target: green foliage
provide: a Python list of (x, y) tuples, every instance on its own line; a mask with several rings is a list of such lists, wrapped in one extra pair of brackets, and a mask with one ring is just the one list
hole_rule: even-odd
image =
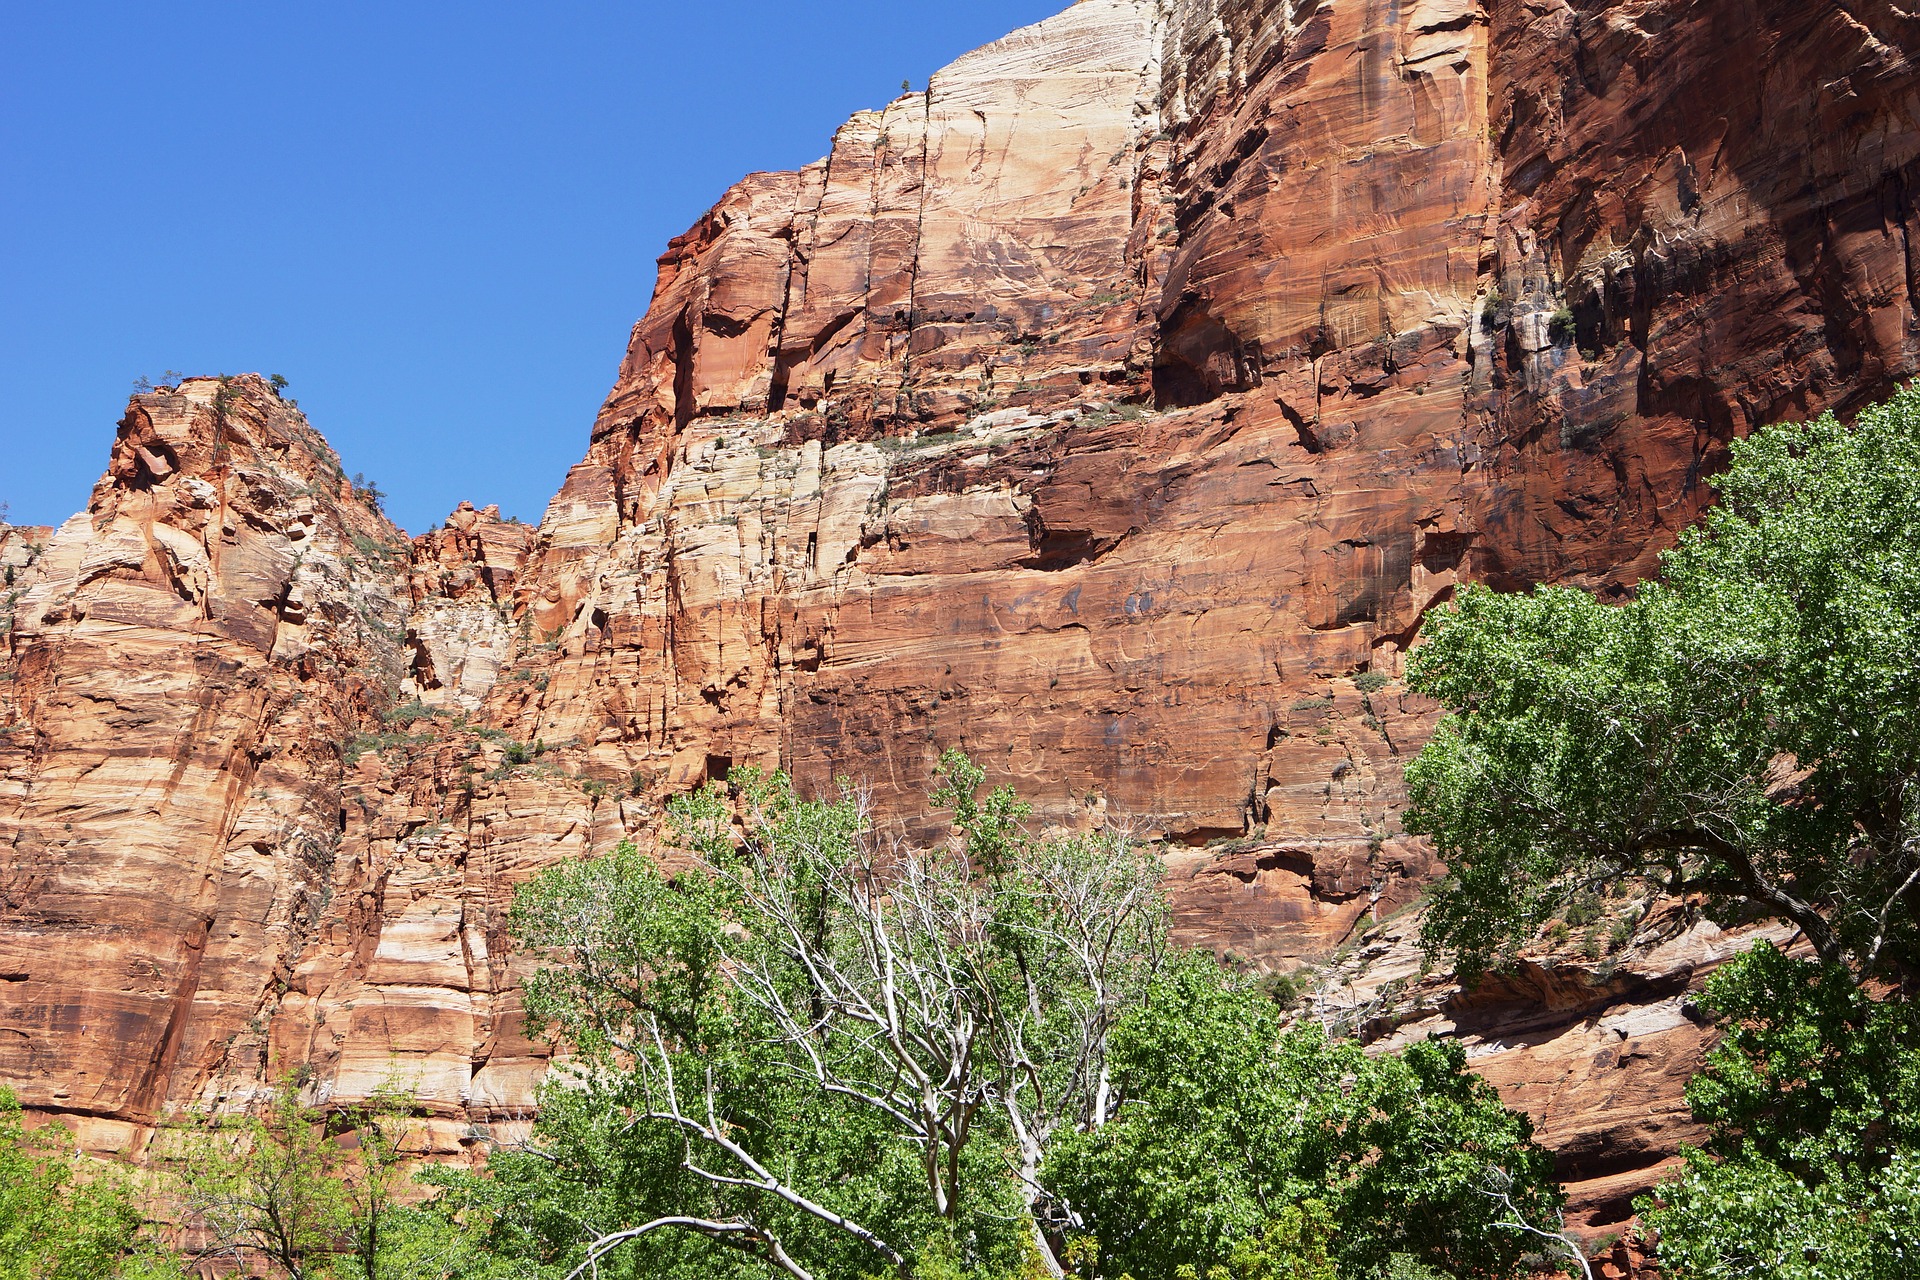
[(404, 1149), (413, 1132), (414, 1092), (393, 1078), (381, 1085), (361, 1105), (345, 1109), (331, 1119), (334, 1127), (351, 1129), (355, 1135), (354, 1154), (341, 1171), (340, 1182), (344, 1194), (348, 1256), (351, 1268), (366, 1280), (390, 1276), (413, 1280), (410, 1260), (398, 1255), (397, 1245), (407, 1238), (393, 1227), (406, 1182)]
[(1100, 1246), (1103, 1272), (1154, 1280), (1235, 1267), (1251, 1242), (1274, 1239), (1327, 1212), (1338, 1226), (1327, 1246), (1343, 1274), (1368, 1275), (1401, 1251), (1462, 1276), (1512, 1276), (1534, 1243), (1519, 1232), (1494, 1226), (1506, 1211), (1491, 1190), (1504, 1186), (1529, 1223), (1553, 1223), (1560, 1202), (1547, 1153), (1533, 1143), (1527, 1118), (1505, 1109), (1489, 1086), (1464, 1070), (1464, 1051), (1452, 1042), (1422, 1042), (1398, 1056), (1368, 1057), (1354, 1041), (1331, 1041), (1314, 1025), (1283, 1030), (1277, 1009), (1229, 981), (1203, 957), (1188, 957), (1157, 982), (1148, 1000), (1117, 1027), (1110, 1050), (1116, 1090), (1125, 1100), (1105, 1127), (1063, 1138), (1047, 1163), (1045, 1181), (1077, 1211)]
[(1779, 1162), (1803, 1177), (1840, 1167), (1881, 1165), (1900, 1147), (1920, 1145), (1920, 1015), (1907, 1000), (1876, 1000), (1858, 988), (1847, 970), (1793, 959), (1764, 943), (1713, 975), (1702, 1003), (1723, 1021), (1722, 1039), (1688, 1089), (1687, 1098), (1695, 1117), (1715, 1129), (1714, 1149), (1725, 1155), (1754, 1154)]
[(65, 1130), (25, 1131), (18, 1102), (11, 1090), (0, 1085), (0, 1280), (178, 1280), (182, 1269), (149, 1236), (126, 1179), (116, 1170), (101, 1168), (79, 1177), (59, 1141)]
[[(922, 850), (879, 839), (854, 794), (806, 801), (784, 776), (745, 769), (671, 806), (676, 841), (685, 852), (671, 876), (629, 844), (588, 862), (549, 869), (517, 894), (511, 926), (543, 963), (525, 987), (529, 1016), (572, 1046), (577, 1069), (544, 1090), (538, 1156), (495, 1155), (490, 1181), (514, 1188), (485, 1228), (509, 1256), (571, 1266), (594, 1254), (607, 1275), (761, 1276), (783, 1251), (817, 1275), (1021, 1276), (1031, 1268), (1049, 1211), (1035, 1179), (1048, 1142), (1105, 1105), (1101, 1070), (1107, 1033), (1159, 965), (1165, 930), (1155, 859), (1114, 839), (1035, 839), (1019, 825), (1027, 810), (1006, 787), (982, 793), (983, 771), (950, 752), (933, 799), (951, 815), (959, 840)], [(618, 1237), (669, 1216), (676, 1227)]]
[(1369, 670), (1357, 674), (1354, 678), (1355, 685), (1363, 693), (1369, 694), (1378, 692), (1386, 687), (1389, 682), (1389, 677), (1383, 672)]
[(420, 720), (436, 718), (444, 714), (416, 698), (393, 707), (383, 714), (382, 718), (385, 723), (398, 727), (407, 727)]
[(283, 1076), (266, 1105), (244, 1116), (194, 1117), (173, 1132), (173, 1170), (183, 1222), (208, 1241), (201, 1260), (301, 1280), (306, 1277), (413, 1278), (413, 1254), (404, 1247), (420, 1233), (406, 1229), (418, 1212), (401, 1207), (407, 1182), (403, 1149), (413, 1131), (414, 1093), (390, 1080), (359, 1104), (327, 1112), (301, 1102), (297, 1077)]
[(1568, 926), (1583, 927), (1593, 925), (1601, 919), (1605, 910), (1605, 901), (1598, 893), (1584, 891), (1576, 894), (1566, 905), (1563, 916)]
[(1906, 1000), (1876, 1001), (1860, 990), (1846, 967), (1792, 960), (1767, 944), (1725, 966), (1709, 982), (1703, 1003), (1724, 1021), (1722, 1040), (1687, 1090), (1694, 1116), (1711, 1127), (1707, 1150), (1689, 1152), (1682, 1174), (1638, 1205), (1657, 1237), (1662, 1271), (1678, 1280), (1719, 1280), (1762, 1275), (1790, 1280), (1886, 1280), (1913, 1275), (1920, 1264), (1920, 1019)]
[(1436, 1041), (1378, 1059), (1313, 1027), (1284, 1028), (1278, 1007), (1200, 953), (1168, 957), (1157, 859), (1116, 839), (1038, 837), (1023, 826), (1028, 808), (959, 752), (946, 754), (932, 798), (952, 821), (955, 838), (925, 849), (878, 837), (854, 793), (807, 801), (784, 776), (744, 769), (670, 806), (677, 853), (663, 863), (623, 844), (603, 857), (547, 869), (516, 895), (510, 926), (540, 964), (525, 986), (529, 1019), (569, 1047), (572, 1067), (549, 1078), (533, 1145), (494, 1152), (484, 1172), (432, 1171), (439, 1198), (385, 1219), (383, 1249), (434, 1280), (558, 1279), (588, 1264), (604, 1277), (745, 1280), (799, 1267), (824, 1280), (1039, 1280), (1057, 1262), (1071, 1273), (1162, 1280), (1332, 1280), (1382, 1274), (1508, 1277), (1538, 1240), (1507, 1220), (1554, 1225), (1560, 1199), (1528, 1125), (1465, 1069), (1463, 1049)]
[(356, 472), (350, 480), (353, 497), (369, 507), (376, 513), (383, 513), (383, 504), (387, 494), (379, 488), (376, 482), (367, 478), (361, 473)]
[(1390, 1255), (1381, 1280), (1451, 1280), (1446, 1274), (1429, 1266), (1410, 1255), (1401, 1252)]
[[(217, 380), (218, 387), (213, 402), (213, 408), (219, 423), (224, 424), (229, 414), (240, 398), (239, 394), (232, 389), (232, 376), (223, 374)], [(225, 442), (216, 438), (216, 462)]]
[(342, 1181), (343, 1151), (327, 1136), (325, 1114), (300, 1102), (298, 1082), (288, 1076), (279, 1083), (272, 1098), (258, 1113), (197, 1119), (183, 1136), (178, 1171), (182, 1204), (188, 1222), (211, 1238), (210, 1255), (268, 1267), (294, 1280), (326, 1274), (334, 1255), (349, 1247), (354, 1215)]
[(1547, 326), (1549, 339), (1555, 346), (1566, 347), (1574, 342), (1577, 328), (1576, 319), (1570, 308), (1563, 304), (1556, 309), (1549, 317)]
[(1920, 469), (1920, 390), (1909, 387), (1847, 429), (1833, 419), (1772, 427), (1736, 444), (1717, 507), (1664, 558), (1662, 577), (1626, 605), (1608, 606), (1577, 590), (1546, 588), (1513, 597), (1473, 588), (1433, 617), (1410, 666), (1409, 684), (1453, 711), (1409, 770), (1408, 830), (1433, 835), (1451, 875), (1435, 894), (1425, 936), (1471, 974), (1538, 930), (1578, 891), (1641, 878), (1666, 894), (1705, 894), (1715, 918), (1727, 923), (1756, 908), (1800, 926), (1825, 961), (1846, 963), (1857, 975), (1910, 970), (1920, 962), (1920, 919), (1913, 890), (1920, 867)]
[[(1331, 1246), (1339, 1227), (1326, 1205), (1316, 1199), (1285, 1207), (1255, 1236), (1235, 1241), (1224, 1266), (1211, 1266), (1205, 1271), (1205, 1280), (1340, 1280)], [(1185, 1262), (1174, 1268), (1174, 1280), (1200, 1280), (1201, 1272), (1195, 1264)]]
[(397, 748), (423, 744), (435, 740), (431, 733), (413, 735), (397, 731), (382, 733), (357, 733), (351, 736), (343, 747), (342, 756), (344, 764), (351, 766), (357, 763), (361, 756), (370, 752), (376, 754)]
[(953, 824), (964, 834), (967, 859), (990, 877), (1002, 873), (1023, 849), (1024, 835), (1021, 825), (1031, 813), (1031, 806), (1019, 801), (1010, 784), (992, 790), (983, 802), (977, 795), (986, 774), (958, 749), (949, 749), (940, 757), (940, 780), (930, 798), (935, 807), (950, 812)]
[(1810, 1185), (1764, 1158), (1718, 1162), (1701, 1152), (1690, 1152), (1681, 1177), (1661, 1187), (1657, 1203), (1647, 1199), (1640, 1206), (1647, 1224), (1656, 1232), (1662, 1274), (1677, 1280), (1909, 1280), (1920, 1266), (1920, 1154), (1906, 1149), (1887, 1168), (1870, 1176), (1856, 1171)]

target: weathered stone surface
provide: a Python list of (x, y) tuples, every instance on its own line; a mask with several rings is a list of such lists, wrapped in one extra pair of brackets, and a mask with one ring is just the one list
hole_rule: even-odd
[[(0, 951), (28, 977), (0, 986), (0, 1074), (25, 1081), (31, 1104), (131, 1128), (167, 1104), (257, 1088), (263, 1054), (316, 1064), (320, 1091), (346, 1098), (399, 1071), (438, 1111), (434, 1140), (448, 1155), (525, 1116), (542, 1058), (519, 1024), (502, 914), (514, 883), (550, 861), (652, 834), (664, 798), (741, 763), (785, 765), (809, 786), (843, 773), (868, 781), (884, 813), (910, 818), (939, 751), (960, 744), (1065, 826), (1125, 821), (1166, 840), (1181, 937), (1274, 969), (1326, 956), (1413, 899), (1433, 860), (1399, 832), (1400, 767), (1434, 719), (1396, 680), (1422, 614), (1466, 579), (1628, 591), (1702, 505), (1727, 440), (1762, 423), (1858, 404), (1917, 372), (1911, 255), (1920, 113), (1915, 21), (1883, 1), (1489, 0), (1088, 0), (936, 73), (926, 90), (849, 121), (817, 166), (747, 178), (671, 248), (586, 452), (534, 532), (465, 507), (402, 555), (379, 550), (394, 535), (340, 489), (327, 455), (249, 379), (237, 384), (246, 437), (215, 458), (213, 382), (137, 401), (91, 509), (52, 537), (19, 599), (0, 700), (5, 916)], [(1688, 1131), (1677, 1090), (1706, 1040), (1680, 1003), (1721, 944), (1700, 937), (1600, 980), (1538, 967), (1534, 986), (1437, 1009), (1562, 1153), (1583, 1221), (1605, 1225)], [(1415, 977), (1404, 946), (1374, 954), (1367, 982)]]
[(134, 398), (89, 509), (52, 534), (14, 608), (0, 707), (0, 1070), (28, 1106), (124, 1121), (148, 1121), (189, 1084), (223, 1068), (258, 1075), (259, 1015), (318, 922), (338, 837), (338, 749), (370, 687), (389, 679), (403, 606), (366, 557), (391, 553), (398, 534), (376, 513), (353, 499), (331, 450), (256, 377), (194, 380)]
[(410, 609), (407, 637), (409, 664), (405, 689), (429, 706), (466, 712), (478, 711), (504, 663), (511, 658), (517, 628), (510, 605), (518, 573), (535, 533), (530, 527), (501, 520), (497, 505), (478, 510), (465, 502), (450, 515), (445, 526), (413, 541), (409, 582)]

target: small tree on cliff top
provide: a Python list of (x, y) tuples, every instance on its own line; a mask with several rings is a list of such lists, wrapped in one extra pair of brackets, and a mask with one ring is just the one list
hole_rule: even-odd
[(1472, 971), (1530, 935), (1575, 894), (1642, 877), (1669, 894), (1705, 894), (1722, 921), (1756, 909), (1792, 921), (1827, 963), (1843, 963), (1857, 975), (1911, 972), (1920, 959), (1920, 388), (1907, 388), (1848, 428), (1832, 418), (1769, 428), (1735, 445), (1716, 508), (1664, 558), (1662, 576), (1626, 605), (1605, 606), (1583, 591), (1549, 587), (1518, 597), (1472, 588), (1430, 620), (1408, 682), (1453, 711), (1409, 770), (1409, 829), (1433, 835), (1451, 875), (1435, 895), (1426, 936)]

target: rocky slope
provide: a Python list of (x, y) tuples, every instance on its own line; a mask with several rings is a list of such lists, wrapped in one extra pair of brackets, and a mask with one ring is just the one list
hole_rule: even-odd
[[(850, 774), (909, 823), (938, 752), (960, 744), (1064, 825), (1127, 821), (1167, 842), (1182, 936), (1271, 969), (1315, 961), (1377, 995), (1405, 954), (1403, 907), (1436, 868), (1398, 829), (1399, 767), (1433, 719), (1396, 681), (1422, 613), (1467, 579), (1627, 590), (1700, 507), (1726, 440), (1764, 422), (1859, 404), (1915, 372), (1916, 19), (1876, 0), (1271, 0), (1088, 0), (936, 73), (926, 90), (852, 119), (808, 170), (748, 177), (672, 247), (587, 448), (536, 532), (466, 507), (411, 546), (341, 482), (331, 451), (257, 379), (197, 380), (134, 400), (91, 508), (49, 538), (14, 606), (0, 696), (0, 1072), (34, 1108), (83, 1119), (97, 1146), (133, 1144), (169, 1107), (249, 1097), (270, 1063), (312, 1063), (323, 1096), (355, 1097), (397, 1072), (436, 1109), (432, 1141), (448, 1156), (523, 1125), (542, 1060), (519, 1023), (501, 913), (515, 883), (541, 865), (652, 832), (665, 797), (741, 764), (783, 764), (809, 785)], [(1435, 1017), (1464, 1035), (1562, 1154), (1586, 1219), (1604, 1226), (1687, 1131), (1678, 1089), (1704, 1042), (1683, 995), (1728, 944), (1660, 913), (1621, 954), (1359, 1022), (1378, 1034)]]

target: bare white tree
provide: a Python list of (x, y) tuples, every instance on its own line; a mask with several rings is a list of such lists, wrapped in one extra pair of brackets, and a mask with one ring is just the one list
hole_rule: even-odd
[(714, 1072), (682, 1007), (695, 988), (764, 1028), (783, 1078), (854, 1109), (916, 1152), (928, 1210), (953, 1220), (980, 1165), (963, 1158), (983, 1129), (991, 1130), (1021, 1193), (1036, 1255), (1062, 1275), (1045, 1228), (1039, 1172), (1055, 1134), (1105, 1123), (1115, 1104), (1105, 1053), (1109, 1032), (1142, 995), (1165, 955), (1166, 919), (1157, 858), (1122, 831), (1094, 837), (1027, 838), (1010, 806), (961, 812), (961, 837), (926, 847), (876, 833), (863, 796), (850, 792), (829, 805), (799, 802), (783, 779), (737, 779), (737, 807), (710, 792), (681, 807), (681, 835), (714, 908), (704, 924), (651, 958), (612, 938), (633, 924), (618, 891), (578, 890), (550, 900), (564, 926), (532, 940), (561, 953), (544, 990), (567, 996), (543, 1006), (609, 1052), (582, 1055), (575, 1085), (611, 1093), (617, 1076), (641, 1099), (632, 1121), (668, 1127), (683, 1136), (688, 1183), (731, 1194), (740, 1212), (718, 1218), (679, 1212), (593, 1240), (585, 1267), (640, 1234), (672, 1226), (757, 1254), (799, 1280), (810, 1280), (760, 1205), (813, 1219), (898, 1267), (910, 1245), (837, 1211), (739, 1133), (725, 1097), (729, 1082)]
[(1480, 1191), (1492, 1199), (1503, 1209), (1506, 1216), (1490, 1224), (1495, 1227), (1515, 1231), (1541, 1240), (1546, 1256), (1578, 1267), (1583, 1280), (1594, 1280), (1592, 1265), (1580, 1243), (1565, 1231), (1563, 1222), (1556, 1221), (1546, 1225), (1531, 1222), (1513, 1200), (1512, 1194), (1514, 1179), (1506, 1170), (1496, 1167), (1489, 1170), (1486, 1184)]

